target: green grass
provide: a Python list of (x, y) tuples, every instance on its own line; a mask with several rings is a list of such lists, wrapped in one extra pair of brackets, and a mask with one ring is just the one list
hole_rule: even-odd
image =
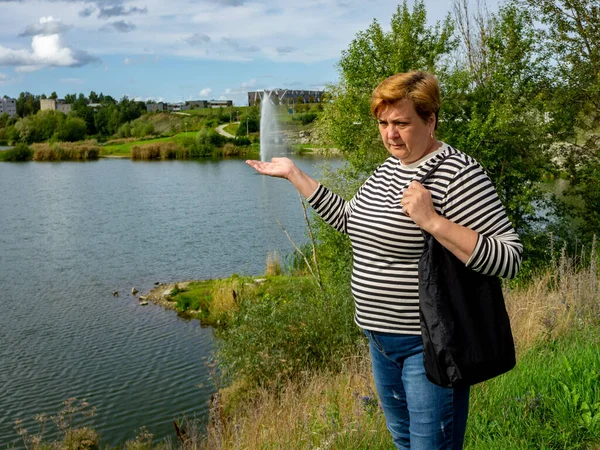
[(228, 125), (224, 127), (224, 131), (229, 133), (235, 136), (239, 127), (239, 124), (237, 123), (231, 123), (233, 124), (228, 124)]
[[(265, 281), (258, 284), (253, 277), (241, 277), (235, 274), (230, 277), (223, 279), (198, 281), (190, 283), (185, 289), (176, 289), (170, 299), (175, 302), (177, 311), (185, 315), (192, 315), (200, 319), (203, 323), (216, 326), (226, 325), (225, 319), (237, 310), (240, 304), (246, 302), (259, 302), (263, 299), (278, 300), (289, 296), (290, 283), (300, 288), (307, 285), (312, 286), (312, 280), (303, 277), (269, 276), (262, 277)], [(233, 290), (237, 299), (233, 301)]]
[(467, 449), (493, 450), (498, 449), (569, 449), (598, 448), (600, 442), (600, 329), (597, 325), (571, 330), (567, 335), (541, 343), (533, 347), (523, 356), (514, 370), (503, 376), (474, 387), (471, 394), (471, 406), (466, 439)]
[(173, 136), (145, 139), (117, 144), (111, 144), (109, 143), (101, 147), (100, 156), (116, 156), (127, 157), (131, 156), (131, 150), (134, 146), (141, 145), (164, 142), (176, 142), (182, 139), (192, 137), (190, 138), (195, 138), (198, 132), (196, 131), (190, 131), (188, 132), (182, 132)]

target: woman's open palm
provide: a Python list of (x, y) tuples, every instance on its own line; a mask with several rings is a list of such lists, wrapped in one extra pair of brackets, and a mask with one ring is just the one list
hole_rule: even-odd
[(254, 160), (248, 160), (245, 162), (261, 174), (276, 177), (285, 178), (287, 179), (295, 167), (294, 163), (291, 159), (283, 157), (284, 158), (274, 158), (269, 162)]

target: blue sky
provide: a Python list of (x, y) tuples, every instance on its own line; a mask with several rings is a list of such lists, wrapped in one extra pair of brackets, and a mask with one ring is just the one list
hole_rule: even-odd
[[(102, 92), (119, 99), (125, 96), (142, 100), (152, 99), (173, 102), (194, 99), (230, 99), (240, 106), (247, 103), (246, 91), (275, 88), (302, 89), (323, 89), (325, 85), (338, 81), (336, 62), (358, 32), (366, 29), (375, 18), (386, 30), (399, 2), (386, 0), (165, 0), (39, 0), (0, 0), (0, 95), (15, 97), (22, 91), (48, 95), (55, 90), (60, 98), (69, 93)], [(451, 9), (451, 1), (425, 0), (430, 24), (442, 19)]]

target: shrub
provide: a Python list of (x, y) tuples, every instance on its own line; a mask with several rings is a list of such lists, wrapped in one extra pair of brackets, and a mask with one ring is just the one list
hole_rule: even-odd
[(304, 126), (305, 125), (309, 124), (316, 120), (318, 116), (317, 113), (313, 112), (306, 112), (308, 113), (301, 114), (294, 117), (293, 116), (293, 120), (297, 120), (301, 122)]
[(15, 148), (1, 152), (0, 151), (0, 156), (3, 161), (15, 162), (28, 161), (32, 159), (33, 155), (33, 150), (24, 143), (19, 143)]
[(239, 146), (249, 146), (252, 144), (251, 140), (247, 137), (245, 136), (241, 136), (243, 137), (236, 137), (235, 142), (236, 145)]
[(356, 349), (360, 331), (353, 321), (353, 301), (347, 286), (343, 291), (320, 292), (312, 278), (302, 277), (271, 277), (250, 296), (244, 296), (239, 303), (239, 310), (228, 323), (227, 327), (217, 332), (219, 349), (218, 358), (225, 381), (245, 379), (251, 384), (280, 386), (283, 379), (296, 377), (306, 370), (319, 369), (337, 369), (343, 357), (351, 355)]
[(87, 141), (83, 142), (73, 143), (63, 142), (50, 144), (48, 143), (32, 144), (33, 152), (33, 161), (57, 161), (76, 160), (81, 161), (98, 159), (99, 153), (99, 147), (95, 141)]

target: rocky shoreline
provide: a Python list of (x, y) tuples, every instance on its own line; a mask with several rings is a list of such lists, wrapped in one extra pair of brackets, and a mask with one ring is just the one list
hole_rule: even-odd
[[(172, 291), (174, 290), (176, 286), (181, 290), (186, 289), (190, 283), (201, 280), (189, 280), (185, 281), (172, 283), (161, 283), (151, 289), (147, 295), (143, 295), (138, 298), (141, 300), (146, 300), (153, 303), (168, 309), (176, 311), (176, 302), (171, 300)], [(196, 311), (185, 311), (185, 316), (195, 317)]]

